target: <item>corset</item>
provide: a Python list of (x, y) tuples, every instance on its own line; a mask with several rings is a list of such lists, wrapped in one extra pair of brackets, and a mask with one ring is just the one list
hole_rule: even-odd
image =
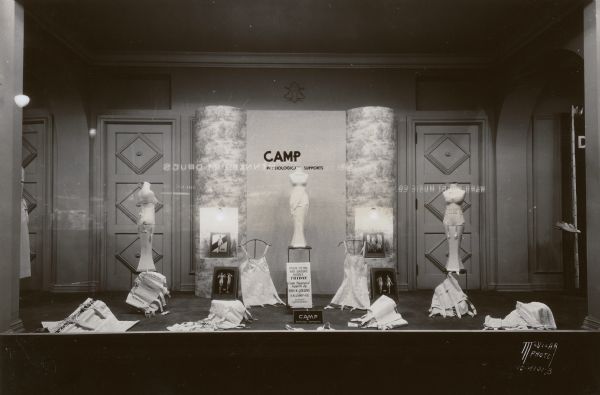
[(446, 208), (444, 217), (443, 221), (444, 225), (455, 226), (459, 226), (465, 224), (463, 213), (461, 206), (455, 203), (449, 203)]

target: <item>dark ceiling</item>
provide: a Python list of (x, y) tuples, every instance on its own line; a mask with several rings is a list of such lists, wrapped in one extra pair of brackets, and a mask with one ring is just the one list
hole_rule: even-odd
[(29, 16), (65, 40), (92, 53), (103, 51), (180, 51), (203, 52), (371, 53), (493, 54), (504, 50), (558, 20), (581, 5), (581, 1), (571, 0), (219, 0), (22, 0)]

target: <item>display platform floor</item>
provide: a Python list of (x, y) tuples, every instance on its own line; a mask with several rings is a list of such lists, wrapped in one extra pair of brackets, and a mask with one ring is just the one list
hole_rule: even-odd
[[(433, 291), (411, 291), (400, 293), (398, 310), (409, 324), (397, 330), (482, 330), (485, 316), (504, 317), (514, 309), (516, 301), (527, 302), (536, 301), (545, 303), (552, 309), (558, 329), (573, 330), (579, 329), (586, 314), (586, 299), (580, 296), (556, 292), (518, 292), (470, 291), (469, 295), (477, 310), (478, 314), (474, 317), (453, 318), (429, 317), (428, 312)], [(211, 300), (197, 297), (190, 293), (176, 293), (166, 302), (170, 314), (146, 318), (125, 303), (126, 292), (111, 292), (92, 294), (59, 294), (32, 292), (24, 292), (21, 298), (20, 312), (26, 331), (33, 332), (41, 328), (41, 321), (53, 321), (63, 319), (89, 296), (104, 301), (120, 320), (140, 320), (130, 331), (165, 331), (167, 326), (186, 321), (196, 321), (207, 317)], [(264, 330), (284, 330), (286, 324), (293, 324), (292, 315), (282, 306), (251, 307), (251, 314), (256, 319), (243, 330), (266, 331)], [(352, 318), (360, 317), (364, 311), (334, 310), (325, 310), (324, 317), (335, 329), (349, 329), (347, 323)], [(331, 300), (331, 296), (320, 296), (312, 298), (316, 307), (323, 307)], [(305, 329), (316, 329), (317, 325), (296, 325)]]

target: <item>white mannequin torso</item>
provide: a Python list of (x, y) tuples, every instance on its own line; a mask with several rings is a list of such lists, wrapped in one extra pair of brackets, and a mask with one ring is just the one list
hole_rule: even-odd
[(309, 198), (305, 188), (306, 186), (308, 175), (300, 170), (295, 170), (289, 177), (292, 184), (292, 189), (289, 200), (290, 210), (294, 224), (293, 236), (290, 245), (293, 247), (305, 247), (307, 245), (304, 234), (304, 223), (308, 212), (309, 204)]
[(462, 203), (464, 202), (466, 191), (460, 188), (459, 188), (457, 184), (452, 184), (448, 189), (443, 192), (443, 196), (446, 203), (446, 209), (443, 221), (445, 225), (457, 226), (464, 225), (464, 220), (462, 208)]

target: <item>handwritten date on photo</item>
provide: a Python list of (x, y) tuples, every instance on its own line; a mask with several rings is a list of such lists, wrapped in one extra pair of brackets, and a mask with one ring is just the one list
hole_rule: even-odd
[(552, 374), (552, 366), (551, 366), (558, 349), (558, 342), (525, 341), (521, 351), (521, 362), (518, 368), (519, 372), (525, 372), (544, 375), (548, 375)]

